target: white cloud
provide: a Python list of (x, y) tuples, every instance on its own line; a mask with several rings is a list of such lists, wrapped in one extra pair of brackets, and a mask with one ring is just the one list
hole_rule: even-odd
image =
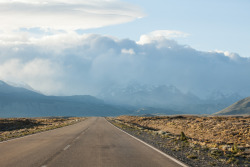
[(48, 1), (36, 0), (17, 0), (13, 1), (5, 0), (0, 0), (0, 10), (1, 30), (11, 30), (21, 28), (29, 28), (38, 27), (48, 29), (54, 29), (65, 30), (70, 31), (78, 29), (85, 29), (101, 27), (109, 25), (118, 24), (131, 21), (144, 16), (140, 8), (130, 4), (117, 0), (74, 0), (70, 1), (62, 0), (52, 0)]
[(4, 62), (4, 63), (0, 65), (0, 78), (4, 80), (19, 83), (20, 81), (24, 81), (29, 84), (35, 86), (37, 90), (43, 90), (45, 94), (46, 93), (50, 93), (50, 91), (54, 89), (54, 90), (58, 92), (62, 89), (63, 89), (62, 85), (63, 83), (62, 82), (58, 80), (61, 76), (62, 70), (57, 64), (53, 63), (53, 64), (47, 59), (42, 59), (34, 58), (26, 62), (22, 60), (17, 58), (13, 58)]
[(26, 83), (40, 91), (51, 94), (96, 94), (101, 90), (110, 86), (123, 85), (133, 82), (141, 84), (163, 84), (174, 85), (182, 90), (194, 92), (200, 94), (214, 90), (227, 90), (244, 94), (250, 94), (250, 76), (250, 59), (241, 57), (236, 54), (216, 51), (212, 52), (204, 52), (180, 45), (173, 40), (161, 39), (145, 44), (138, 44), (134, 41), (126, 39), (118, 39), (111, 37), (92, 34), (81, 35), (74, 33), (66, 33), (64, 34), (49, 35), (41, 38), (36, 38), (28, 36), (20, 39), (14, 37), (6, 43), (0, 41), (0, 79), (11, 81), (17, 81)]
[(241, 58), (237, 53), (233, 53), (228, 51), (214, 50), (216, 51), (211, 51), (217, 53), (221, 53), (228, 57), (230, 57), (230, 59), (235, 59), (233, 60), (241, 59)]
[(129, 49), (123, 49), (122, 48), (121, 53), (126, 54), (130, 54), (131, 55), (135, 54), (134, 50), (131, 48)]
[(139, 41), (136, 43), (141, 44), (145, 44), (150, 43), (156, 41), (167, 39), (184, 38), (185, 38), (190, 35), (187, 33), (185, 33), (180, 31), (172, 30), (157, 30), (152, 32), (151, 32), (147, 34), (145, 34), (141, 36)]

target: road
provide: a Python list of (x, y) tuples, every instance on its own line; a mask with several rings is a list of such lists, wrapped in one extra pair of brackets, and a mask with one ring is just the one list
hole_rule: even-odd
[(79, 123), (69, 126), (29, 136), (0, 143), (0, 166), (3, 167), (77, 167), (153, 167), (180, 167), (180, 165), (146, 145), (123, 132), (112, 125), (104, 118), (93, 117)]

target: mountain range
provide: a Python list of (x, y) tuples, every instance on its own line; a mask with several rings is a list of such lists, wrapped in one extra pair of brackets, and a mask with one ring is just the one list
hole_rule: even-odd
[(173, 85), (153, 85), (155, 86), (149, 85), (131, 84), (124, 87), (114, 87), (108, 88), (104, 90), (100, 93), (98, 97), (102, 99), (109, 104), (128, 105), (140, 108), (149, 107), (172, 110), (177, 112), (177, 111), (188, 114), (212, 114), (221, 110), (242, 98), (241, 96), (235, 93), (230, 94), (226, 94), (219, 91), (214, 91), (205, 99), (198, 96), (190, 92), (184, 93)]
[(215, 92), (206, 99), (202, 99), (191, 93), (184, 93), (174, 86), (170, 85), (157, 85), (159, 86), (133, 84), (125, 87), (113, 87), (103, 91), (96, 97), (88, 95), (62, 96), (47, 96), (34, 90), (27, 85), (24, 87), (12, 86), (6, 82), (0, 81), (0, 117), (35, 117), (58, 116), (107, 116), (130, 115), (148, 115), (146, 114), (161, 115), (188, 114), (212, 114), (221, 110), (227, 107), (242, 98), (236, 94), (225, 95), (219, 91)]
[(69, 96), (47, 96), (33, 91), (25, 88), (12, 86), (0, 80), (0, 117), (34, 117), (57, 116), (112, 116), (131, 113), (131, 111), (127, 109), (112, 105), (106, 103), (101, 100), (89, 95)]

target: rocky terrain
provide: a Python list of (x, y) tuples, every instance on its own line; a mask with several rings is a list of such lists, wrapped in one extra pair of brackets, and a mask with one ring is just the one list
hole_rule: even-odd
[(110, 120), (117, 126), (138, 137), (144, 140), (173, 156), (192, 166), (250, 166), (250, 116), (232, 117), (209, 117), (187, 116), (173, 116), (151, 117), (121, 116)]
[(0, 117), (0, 141), (3, 141), (18, 137), (22, 137), (23, 136), (40, 132), (50, 130), (61, 127), (69, 125), (82, 121), (87, 118), (81, 118), (71, 117), (67, 118), (61, 117), (56, 117), (52, 118), (28, 118), (30, 119), (24, 118), (17, 118), (1, 119)]

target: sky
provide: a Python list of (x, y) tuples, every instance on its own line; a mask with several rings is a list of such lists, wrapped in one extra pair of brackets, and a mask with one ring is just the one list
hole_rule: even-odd
[(220, 50), (234, 52), (239, 54), (244, 57), (250, 57), (250, 32), (249, 34), (250, 24), (249, 20), (250, 14), (250, 2), (247, 0), (241, 0), (237, 1), (233, 0), (212, 0), (208, 1), (188, 0), (190, 1), (182, 0), (160, 0), (152, 1), (130, 0), (125, 1), (136, 5), (144, 12), (144, 17), (128, 23), (105, 27), (100, 29), (90, 30), (85, 32), (93, 32), (112, 35), (122, 38), (129, 38), (135, 40), (139, 40), (141, 34), (146, 34), (156, 30), (176, 30), (190, 35), (185, 38), (174, 38), (182, 44), (189, 45), (196, 49), (204, 51), (209, 51)]
[(240, 93), (246, 96), (250, 95), (250, 42), (250, 24), (249, 20), (250, 16), (250, 0), (219, 0), (202, 1), (194, 0), (157, 0), (153, 1), (129, 0), (49, 0), (0, 0), (0, 80), (18, 83), (24, 83), (46, 94), (61, 95), (84, 94), (96, 95), (108, 87), (117, 86), (122, 86), (134, 83), (153, 85), (174, 85), (186, 93), (190, 91), (201, 96), (218, 89), (223, 92)]

